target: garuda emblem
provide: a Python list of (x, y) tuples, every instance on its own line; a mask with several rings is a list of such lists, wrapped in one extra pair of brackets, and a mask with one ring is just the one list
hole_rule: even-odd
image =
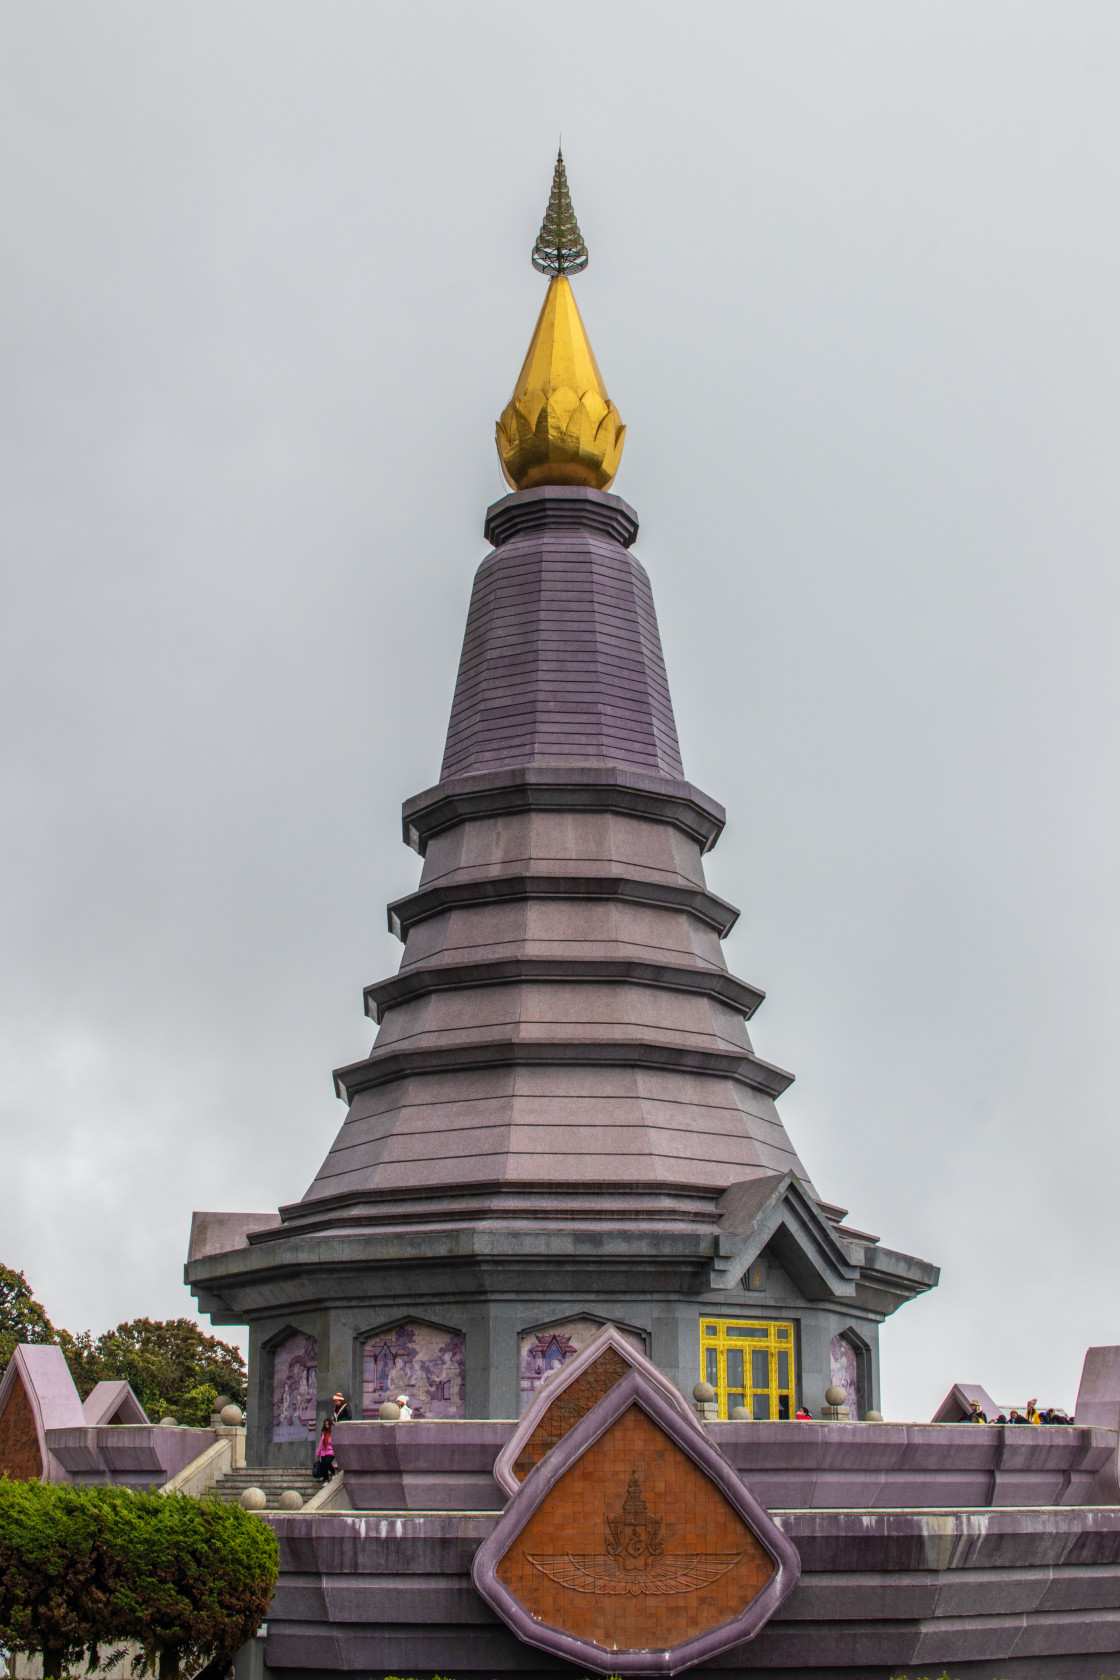
[(727, 1573), (745, 1555), (741, 1552), (715, 1553), (666, 1553), (662, 1539), (664, 1519), (650, 1514), (636, 1471), (631, 1477), (621, 1513), (605, 1517), (605, 1551), (599, 1554), (526, 1555), (534, 1568), (567, 1589), (583, 1593), (613, 1595), (674, 1595), (705, 1586)]

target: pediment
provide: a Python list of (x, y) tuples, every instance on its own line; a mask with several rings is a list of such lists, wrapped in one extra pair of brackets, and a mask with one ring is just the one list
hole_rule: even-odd
[(88, 1425), (140, 1425), (149, 1423), (147, 1415), (129, 1383), (123, 1380), (99, 1382), (82, 1404), (83, 1418)]
[(710, 1285), (715, 1290), (733, 1289), (763, 1250), (768, 1248), (806, 1299), (852, 1299), (859, 1273), (844, 1243), (797, 1175), (790, 1171), (780, 1175), (768, 1175), (731, 1185), (719, 1199), (720, 1235), (719, 1252), (713, 1264)]
[(63, 1471), (47, 1446), (46, 1432), (51, 1429), (81, 1427), (85, 1421), (79, 1396), (60, 1347), (54, 1344), (18, 1344), (0, 1380), (0, 1475), (6, 1470), (14, 1479), (62, 1480)]

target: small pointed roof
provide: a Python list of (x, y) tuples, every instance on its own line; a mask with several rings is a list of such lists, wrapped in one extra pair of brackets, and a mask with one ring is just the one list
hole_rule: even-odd
[(532, 256), (533, 265), (540, 272), (554, 277), (582, 272), (588, 265), (588, 255), (570, 199), (562, 150), (558, 149), (550, 198)]

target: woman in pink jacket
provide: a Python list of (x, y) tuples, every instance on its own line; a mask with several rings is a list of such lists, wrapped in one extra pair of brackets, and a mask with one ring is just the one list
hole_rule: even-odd
[(327, 1419), (323, 1423), (320, 1437), (317, 1445), (313, 1473), (316, 1479), (326, 1482), (332, 1478), (335, 1468), (333, 1449), (331, 1421)]

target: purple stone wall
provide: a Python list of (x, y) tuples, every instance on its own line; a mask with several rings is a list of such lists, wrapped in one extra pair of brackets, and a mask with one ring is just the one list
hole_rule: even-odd
[[(1097, 1680), (1120, 1669), (1120, 1508), (1090, 1510), (910, 1511), (789, 1511), (776, 1519), (801, 1558), (801, 1576), (791, 1596), (757, 1637), (691, 1674), (779, 1676), (784, 1680), (884, 1680), (892, 1674), (937, 1675), (946, 1670), (957, 1680)], [(554, 1659), (520, 1642), (482, 1602), (471, 1581), (472, 1558), (498, 1522), (497, 1512), (445, 1512), (422, 1515), (328, 1517), (267, 1515), (280, 1540), (281, 1574), (268, 1619), (266, 1661), (271, 1669), (300, 1671), (302, 1678), (339, 1673), (455, 1675), (458, 1680), (559, 1672)]]
[(51, 1453), (62, 1468), (66, 1479), (81, 1483), (108, 1483), (139, 1488), (158, 1488), (170, 1480), (214, 1444), (219, 1437), (209, 1429), (147, 1425), (110, 1425), (52, 1429), (46, 1432)]
[[(936, 1507), (954, 1509), (996, 1506), (1077, 1506), (1097, 1503), (1101, 1478), (1116, 1466), (1118, 1435), (1114, 1431), (1085, 1427), (813, 1423), (711, 1423), (709, 1436), (767, 1509)], [(340, 1424), (334, 1432), (335, 1449), (355, 1509), (485, 1509), (504, 1502), (491, 1474), (494, 1461), (516, 1426), (513, 1422)]]

